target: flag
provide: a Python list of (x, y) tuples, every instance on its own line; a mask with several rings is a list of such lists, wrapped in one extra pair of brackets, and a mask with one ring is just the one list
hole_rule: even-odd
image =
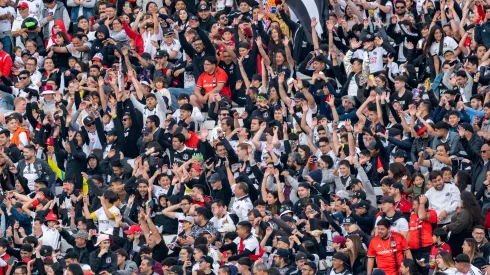
[(328, 12), (329, 3), (328, 0), (285, 0), (289, 7), (296, 15), (305, 32), (307, 33), (307, 37), (310, 43), (312, 43), (311, 32), (311, 18), (315, 17), (317, 22), (316, 29), (318, 36), (321, 37), (324, 31), (326, 22), (329, 19)]

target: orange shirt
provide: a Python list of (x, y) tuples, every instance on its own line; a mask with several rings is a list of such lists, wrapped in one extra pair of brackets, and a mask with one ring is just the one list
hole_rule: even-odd
[(377, 267), (385, 271), (386, 275), (399, 275), (399, 270), (402, 262), (404, 258), (403, 251), (407, 250), (409, 249), (408, 244), (404, 236), (396, 232), (392, 232), (390, 237), (385, 240), (376, 235), (371, 241), (368, 249), (367, 256), (372, 258), (376, 258)]
[(226, 85), (226, 84), (228, 80), (228, 76), (226, 72), (222, 69), (218, 67), (217, 67), (214, 74), (209, 74), (205, 72), (200, 75), (197, 82), (197, 86), (204, 89), (206, 94), (215, 89), (218, 84), (219, 83), (223, 83), (225, 85), (221, 91), (219, 93), (230, 97), (231, 93), (230, 89)]
[[(437, 215), (436, 211), (432, 210), (428, 210), (427, 213), (428, 217), (428, 221), (423, 221), (418, 218), (418, 214), (414, 212), (411, 214), (409, 224), (409, 233), (410, 239), (409, 243), (410, 249), (417, 249), (421, 247), (427, 247), (433, 245), (432, 238), (432, 225), (437, 224), (438, 220), (437, 219)], [(422, 236), (420, 238), (420, 232)], [(419, 244), (422, 243), (422, 245)]]

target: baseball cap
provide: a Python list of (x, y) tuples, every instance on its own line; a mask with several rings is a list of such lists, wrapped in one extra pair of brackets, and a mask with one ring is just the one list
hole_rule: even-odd
[(284, 216), (282, 215), (289, 213), (293, 213), (292, 208), (288, 206), (282, 206), (280, 209), (280, 216)]
[(418, 124), (414, 126), (414, 131), (416, 132), (417, 136), (419, 136), (423, 134), (423, 133), (427, 131), (427, 127), (421, 124)]
[(254, 80), (258, 81), (262, 81), (262, 76), (258, 74), (254, 74), (252, 77), (252, 82)]
[(294, 100), (306, 100), (306, 98), (304, 94), (300, 92), (296, 92), (294, 96)]
[(42, 91), (41, 95), (55, 94), (56, 92), (54, 91), (54, 87), (51, 85), (45, 85), (42, 87)]
[(308, 259), (307, 258), (307, 254), (303, 252), (298, 252), (295, 257), (295, 261), (304, 260)]
[(469, 256), (465, 254), (458, 254), (460, 255), (456, 256), (455, 261), (457, 263), (469, 263), (471, 262)]
[(274, 254), (277, 256), (285, 258), (288, 258), (290, 254), (288, 250), (284, 249), (277, 249), (276, 253)]
[(42, 248), (41, 246), (40, 252), (41, 256), (45, 257), (47, 256), (51, 256), (53, 251), (53, 248), (51, 246), (47, 245), (42, 245)]
[(466, 131), (473, 133), (474, 133), (473, 127), (469, 124), (471, 123), (465, 122), (460, 124), (462, 128)]
[(104, 60), (102, 59), (104, 59), (102, 54), (100, 53), (96, 53), (92, 59), (92, 61), (100, 61), (100, 62)]
[(288, 237), (284, 236), (281, 236), (277, 241), (279, 242), (280, 241), (285, 243), (289, 245), (290, 243)]
[(203, 256), (202, 258), (201, 256), (200, 262), (206, 262), (210, 264), (211, 266), (214, 262), (214, 261), (212, 257), (210, 256)]
[(167, 51), (163, 50), (161, 50), (157, 52), (155, 56), (155, 58), (162, 58), (166, 56), (167, 57), (169, 56)]
[(369, 204), (365, 201), (362, 201), (356, 204), (356, 208), (362, 208), (367, 209), (369, 208)]
[(345, 237), (338, 235), (337, 235), (333, 237), (332, 242), (337, 243), (341, 245), (344, 245), (346, 241)]
[(344, 198), (345, 199), (349, 198), (349, 193), (345, 190), (340, 190), (336, 192), (335, 195), (336, 196), (340, 198)]
[(169, 270), (169, 271), (177, 274), (178, 275), (182, 275), (184, 274), (183, 270), (181, 266), (172, 266)]
[(194, 218), (191, 216), (185, 216), (179, 219), (179, 223), (186, 222), (191, 222), (189, 223), (194, 224)]
[(362, 42), (364, 43), (365, 42), (372, 41), (374, 40), (374, 36), (372, 34), (368, 34), (362, 38)]
[(141, 133), (144, 134), (148, 134), (152, 133), (152, 129), (149, 127), (145, 127), (143, 128)]
[(363, 200), (367, 199), (366, 198), (366, 193), (362, 190), (358, 190), (354, 192), (353, 197), (353, 198), (357, 198)]
[(208, 181), (212, 184), (217, 183), (215, 182), (221, 181), (220, 175), (217, 173), (213, 173), (215, 174), (212, 174)]
[(199, 20), (197, 16), (193, 15), (194, 16), (190, 16), (189, 20)]
[(117, 132), (115, 128), (113, 128), (109, 129), (107, 132), (106, 130), (106, 135), (111, 136), (116, 136), (117, 134)]
[(17, 7), (18, 9), (22, 9), (29, 8), (29, 7), (28, 3), (24, 2), (22, 2), (18, 4)]
[(393, 198), (394, 197), (388, 196), (385, 197), (380, 200), (380, 203), (388, 203), (395, 204), (395, 202)]
[(199, 11), (202, 11), (209, 10), (209, 6), (207, 4), (203, 4), (199, 6)]
[(132, 224), (134, 225), (131, 225), (129, 229), (124, 231), (125, 234), (130, 235), (137, 233), (142, 232), (142, 230), (140, 226), (136, 224)]
[(342, 225), (345, 225), (356, 224), (355, 220), (351, 217), (345, 217), (343, 221)]
[(95, 119), (93, 117), (89, 116), (88, 116), (83, 119), (83, 123), (86, 127), (87, 126), (91, 124), (95, 123)]

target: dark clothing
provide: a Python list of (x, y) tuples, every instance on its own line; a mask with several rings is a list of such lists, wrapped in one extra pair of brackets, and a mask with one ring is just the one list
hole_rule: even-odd
[(92, 271), (97, 273), (104, 270), (107, 271), (112, 274), (112, 273), (117, 271), (118, 270), (117, 263), (117, 255), (113, 252), (110, 250), (100, 257), (98, 255), (100, 251), (100, 248), (90, 253), (89, 260)]

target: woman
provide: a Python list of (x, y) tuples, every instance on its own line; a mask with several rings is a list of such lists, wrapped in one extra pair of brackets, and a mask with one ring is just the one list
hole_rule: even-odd
[(187, 245), (186, 240), (187, 237), (191, 236), (192, 229), (193, 225), (193, 217), (188, 216), (183, 219), (180, 219), (179, 222), (181, 225), (183, 229), (177, 236), (175, 240), (171, 243), (169, 244), (169, 248), (173, 251), (177, 253), (178, 253), (182, 250), (183, 251), (186, 249), (180, 249)]
[(442, 68), (441, 64), (445, 61), (444, 56), (443, 50), (448, 49), (453, 50), (455, 56), (458, 56), (460, 54), (459, 45), (453, 38), (445, 36), (443, 29), (439, 25), (435, 24), (431, 29), (427, 42), (424, 49), (424, 54), (429, 54), (432, 58), (434, 62), (435, 71), (437, 76)]
[(367, 254), (366, 250), (362, 247), (362, 242), (359, 236), (355, 234), (351, 234), (346, 237), (346, 251), (349, 257), (350, 268), (353, 274), (358, 274), (362, 275), (367, 273)]
[(49, 40), (45, 41), (46, 47), (48, 51), (50, 46), (57, 44), (56, 43), (56, 36), (59, 32), (63, 32), (67, 37), (70, 43), (71, 41), (71, 36), (67, 33), (66, 29), (62, 20), (59, 20), (55, 22), (51, 30), (51, 36)]
[(461, 194), (461, 208), (458, 209), (456, 214), (452, 216), (451, 223), (442, 227), (444, 229), (451, 232), (451, 237), (448, 242), (453, 251), (452, 250), (453, 255), (458, 255), (462, 252), (461, 248), (465, 239), (472, 237), (472, 231), (474, 226), (478, 224), (483, 224), (483, 219), (480, 211), (480, 207), (476, 199), (471, 193), (467, 191), (463, 191)]
[(308, 145), (299, 145), (298, 148), (298, 152), (300, 155), (303, 162), (303, 163), (307, 163), (312, 154), (311, 150)]
[(152, 199), (151, 199), (151, 195), (149, 193), (149, 184), (147, 180), (143, 178), (141, 178), (137, 180), (137, 190), (135, 200), (132, 206), (131, 207), (129, 215), (130, 219), (134, 221), (138, 220), (138, 216), (137, 216), (140, 210), (140, 209), (144, 209), (146, 212), (147, 203), (150, 198), (151, 200), (150, 205), (150, 208), (152, 204), (157, 203)]
[(448, 251), (442, 250), (443, 251), (439, 251), (436, 257), (435, 262), (435, 271), (438, 272), (442, 272), (448, 275), (453, 275), (458, 274), (458, 270), (456, 269), (455, 264), (451, 255)]
[(83, 275), (84, 273), (80, 265), (81, 264), (72, 264), (74, 263), (67, 265), (67, 270), (66, 274), (69, 275)]
[(401, 275), (412, 275), (419, 274), (419, 271), (417, 265), (414, 261), (413, 259), (404, 259), (401, 264), (400, 267), (400, 271)]
[(71, 53), (67, 52), (59, 52), (59, 48), (66, 48), (70, 44), (71, 40), (67, 34), (62, 31), (58, 31), (55, 36), (55, 41), (52, 45), (47, 48), (48, 52), (47, 57), (52, 58), (54, 65), (55, 63), (55, 68), (60, 69), (58, 70), (63, 71), (69, 67), (68, 60), (71, 56)]
[(410, 172), (405, 165), (395, 162), (389, 165), (388, 176), (394, 178), (396, 182), (402, 183), (404, 186), (408, 186), (411, 182), (410, 177)]
[(192, 247), (188, 246), (183, 246), (179, 253), (179, 257), (178, 259), (179, 265), (182, 265), (185, 270), (185, 274), (190, 274), (192, 271), (192, 266), (194, 265), (193, 260), (193, 256), (192, 256), (194, 251), (193, 251)]
[(469, 256), (472, 265), (480, 269), (486, 264), (485, 259), (483, 258), (481, 253), (478, 247), (478, 244), (474, 238), (468, 238), (463, 241), (462, 249), (463, 253)]
[(178, 16), (176, 22), (180, 28), (184, 29), (187, 27), (189, 19), (189, 14), (186, 10), (182, 9), (177, 12)]
[(129, 40), (130, 39), (128, 35), (123, 27), (123, 22), (119, 18), (115, 18), (113, 21), (112, 26), (113, 26), (112, 30), (109, 30), (110, 36), (115, 42), (120, 43), (127, 43)]
[[(455, 177), (455, 183), (458, 187), (458, 188), (462, 193), (465, 189), (467, 191), (471, 191), (471, 188), (472, 182), (470, 173), (464, 170), (459, 170), (461, 171), (458, 171)], [(487, 176), (486, 179), (489, 179), (489, 176), (487, 172)], [(479, 200), (478, 197), (477, 200)]]

